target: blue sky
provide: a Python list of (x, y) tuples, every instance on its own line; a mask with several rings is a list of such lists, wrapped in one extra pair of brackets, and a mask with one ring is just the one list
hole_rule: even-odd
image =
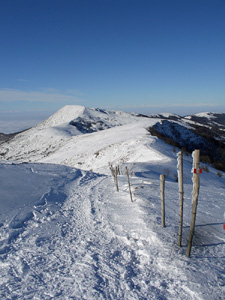
[(67, 104), (77, 104), (86, 106), (146, 112), (169, 111), (183, 114), (208, 110), (225, 112), (225, 0), (95, 0), (0, 0), (0, 116), (7, 111), (20, 113), (31, 112), (53, 112)]

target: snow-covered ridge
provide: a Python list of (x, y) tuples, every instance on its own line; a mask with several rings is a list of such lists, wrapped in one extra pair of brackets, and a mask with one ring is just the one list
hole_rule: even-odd
[(176, 120), (180, 120), (181, 118), (179, 115), (171, 113), (159, 113), (161, 114), (156, 114), (150, 115), (150, 117), (164, 119), (164, 118), (167, 119)]
[[(154, 139), (149, 137), (147, 129), (153, 127), (161, 134), (174, 140), (179, 147), (184, 147), (190, 151), (195, 147), (202, 146), (203, 154), (207, 155), (207, 149), (212, 153), (216, 153), (215, 147), (203, 137), (198, 136), (201, 130), (205, 135), (206, 131), (209, 137), (218, 141), (224, 142), (224, 138), (223, 123), (225, 119), (223, 114), (217, 114), (205, 113), (201, 116), (188, 116), (183, 118), (174, 114), (162, 114), (145, 116), (132, 114), (120, 111), (110, 111), (102, 109), (92, 108), (88, 108), (81, 106), (74, 105), (70, 106), (65, 106), (49, 118), (33, 128), (17, 135), (11, 140), (0, 145), (0, 156), (4, 160), (16, 160), (22, 162), (35, 162), (56, 163), (63, 164), (74, 167), (81, 167), (85, 169), (94, 169), (95, 171), (108, 165), (108, 160), (120, 162), (123, 161), (133, 161), (132, 157), (139, 158), (141, 161), (148, 160), (147, 150), (143, 158), (144, 149), (154, 142)], [(138, 151), (131, 147), (132, 144), (141, 145), (142, 151), (137, 146)], [(217, 153), (216, 159), (221, 159), (221, 154)], [(212, 128), (214, 128), (213, 135), (215, 136), (210, 137)], [(204, 116), (215, 116), (209, 119)]]
[[(65, 106), (52, 116), (43, 122), (31, 129), (17, 135), (14, 139), (7, 143), (2, 144), (0, 148), (0, 154), (4, 160), (16, 160), (22, 162), (40, 162), (62, 163), (71, 166), (81, 167), (90, 168), (90, 163), (95, 165), (93, 160), (98, 161), (101, 155), (96, 156), (95, 152), (107, 155), (108, 151), (103, 151), (115, 143), (129, 144), (135, 143), (147, 134), (146, 127), (151, 125), (154, 121), (147, 118), (143, 118), (121, 111), (110, 111), (79, 106)], [(120, 161), (128, 159), (132, 156), (126, 148), (123, 151), (115, 152), (114, 159)], [(108, 160), (103, 157), (99, 166), (100, 168), (108, 164)], [(87, 135), (87, 133), (96, 134), (93, 136)], [(107, 133), (100, 133), (107, 129)]]
[(76, 127), (77, 129), (83, 133), (91, 133), (102, 130), (108, 129), (113, 127), (125, 125), (134, 122), (141, 121), (138, 117), (128, 113), (121, 111), (109, 111), (101, 109), (87, 108), (85, 108), (83, 114), (76, 118), (72, 120), (69, 124)]
[(103, 126), (102, 129), (100, 125), (100, 130), (122, 125), (128, 124), (135, 120), (139, 120), (137, 117), (125, 112), (121, 111), (109, 111), (101, 109), (95, 108), (88, 108), (83, 106), (75, 105), (66, 105), (46, 120), (42, 122), (35, 127), (38, 129), (44, 129), (50, 127), (56, 127), (68, 125), (72, 125), (79, 128), (79, 121), (81, 130), (83, 125), (86, 123), (88, 125), (92, 125), (93, 127), (93, 131), (98, 131), (98, 126), (94, 126), (94, 125), (98, 124)]
[(214, 114), (209, 112), (204, 112), (200, 113), (194, 114), (194, 116), (205, 118), (206, 118), (210, 119), (215, 118)]
[(185, 116), (183, 119), (188, 122), (194, 124), (201, 126), (209, 126), (207, 127), (214, 126), (219, 126), (221, 130), (222, 129), (225, 129), (225, 113), (216, 113), (206, 112), (204, 113), (200, 113), (189, 116)]
[(86, 107), (75, 105), (66, 105), (54, 114), (47, 119), (36, 126), (37, 129), (43, 129), (49, 127), (53, 127), (61, 125), (66, 123), (67, 124), (72, 120), (80, 116), (84, 112), (85, 108)]

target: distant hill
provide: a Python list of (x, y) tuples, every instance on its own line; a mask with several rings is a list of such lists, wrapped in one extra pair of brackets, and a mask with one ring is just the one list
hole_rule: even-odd
[(153, 126), (149, 128), (150, 133), (162, 139), (166, 142), (172, 145), (180, 148), (190, 153), (195, 149), (200, 149), (201, 153), (201, 161), (205, 163), (209, 163), (219, 170), (225, 171), (225, 113), (218, 114), (210, 113), (202, 113), (194, 115), (182, 117), (174, 115), (170, 115), (166, 116), (162, 115), (156, 115), (160, 120)]

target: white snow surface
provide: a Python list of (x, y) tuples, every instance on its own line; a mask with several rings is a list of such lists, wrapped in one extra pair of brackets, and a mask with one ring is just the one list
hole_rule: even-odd
[[(48, 119), (35, 127), (22, 133), (17, 135), (14, 139), (7, 143), (2, 144), (0, 148), (0, 153), (4, 153), (7, 160), (16, 160), (22, 162), (35, 162), (56, 163), (94, 171), (105, 170), (109, 162), (114, 163), (120, 163), (124, 161), (145, 161), (149, 159), (150, 151), (154, 152), (153, 156), (157, 159), (161, 154), (149, 149), (148, 145), (155, 141), (148, 138), (146, 128), (155, 123), (157, 119), (140, 118), (124, 112), (114, 111), (106, 111), (81, 107), (82, 106), (66, 106)], [(69, 124), (75, 120), (80, 117), (83, 121), (92, 123), (96, 133), (91, 133), (83, 134), (75, 127)], [(109, 128), (106, 130), (99, 130), (99, 126)], [(105, 123), (103, 126), (100, 122)]]
[(214, 116), (213, 115), (213, 114), (209, 112), (201, 112), (203, 113), (199, 113), (195, 114), (195, 116), (200, 117), (204, 117), (210, 119), (212, 119), (216, 117)]
[[(61, 119), (59, 115), (71, 110), (67, 107), (53, 118), (21, 134), (15, 139), (0, 148), (1, 153), (7, 150), (9, 161), (2, 160), (0, 164), (0, 299), (122, 299), (126, 300), (141, 299), (199, 299), (210, 300), (225, 299), (225, 230), (223, 230), (225, 208), (224, 195), (224, 175), (217, 177), (217, 171), (209, 167), (209, 172), (202, 172), (200, 179), (201, 183), (193, 244), (190, 258), (185, 257), (191, 217), (192, 191), (192, 156), (184, 156), (184, 221), (182, 247), (177, 246), (179, 220), (179, 196), (178, 185), (175, 179), (177, 175), (177, 158), (173, 148), (154, 137), (150, 136), (146, 130), (155, 120), (135, 117), (122, 112), (101, 112), (97, 110), (75, 107), (70, 116)], [(86, 134), (82, 134), (68, 123), (82, 115), (87, 120), (106, 117), (111, 128)], [(159, 176), (163, 173), (167, 175), (165, 192), (166, 228), (161, 228), (161, 209)], [(117, 192), (107, 164), (120, 165), (119, 192)], [(134, 203), (130, 201), (127, 179), (124, 170), (126, 165), (129, 170)], [(46, 155), (45, 147), (51, 147)]]
[(58, 111), (53, 115), (51, 116), (46, 120), (37, 125), (36, 128), (40, 129), (57, 126), (65, 123), (69, 123), (72, 120), (80, 116), (84, 112), (85, 108), (86, 107), (75, 105), (66, 105)]

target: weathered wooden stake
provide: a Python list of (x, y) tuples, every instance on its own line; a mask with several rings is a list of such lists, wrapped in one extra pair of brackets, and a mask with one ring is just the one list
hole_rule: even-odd
[(129, 189), (131, 202), (133, 202), (132, 194), (130, 182), (129, 178), (129, 174), (128, 171), (127, 166), (125, 167), (126, 171), (127, 178)]
[(114, 168), (113, 167), (111, 163), (109, 167), (111, 172), (114, 179), (115, 180), (114, 172), (115, 172)]
[(117, 191), (119, 191), (118, 182), (118, 176), (117, 178), (118, 172), (118, 166), (116, 166), (115, 169), (115, 182)]
[(199, 175), (199, 164), (200, 154), (200, 150), (195, 150), (193, 153), (193, 191), (192, 210), (192, 215), (190, 228), (188, 244), (186, 255), (188, 257), (190, 257), (191, 249), (192, 245), (192, 241), (194, 233), (196, 216), (197, 212), (197, 208), (199, 191), (199, 186), (200, 182)]
[(165, 227), (165, 175), (161, 174), (160, 177), (160, 182), (161, 198), (161, 221), (162, 227)]
[(110, 163), (110, 168), (112, 175), (113, 176), (117, 191), (119, 191), (118, 182), (117, 176), (118, 172), (118, 168), (117, 170), (118, 167), (115, 167), (115, 170), (111, 164)]
[(180, 214), (179, 225), (178, 242), (178, 246), (182, 247), (182, 236), (183, 218), (183, 194), (184, 196), (183, 187), (183, 154), (181, 150), (178, 154), (178, 182), (179, 186), (180, 204)]
[(120, 168), (118, 164), (118, 175), (122, 175), (120, 171)]

